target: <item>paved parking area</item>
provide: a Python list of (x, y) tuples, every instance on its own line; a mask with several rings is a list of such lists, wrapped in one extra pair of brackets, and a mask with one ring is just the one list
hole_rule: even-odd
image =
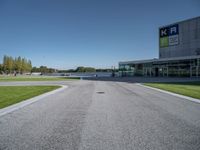
[(23, 85), (58, 84), (67, 85), (68, 88), (46, 97), (36, 102), (6, 115), (0, 117), (0, 149), (58, 149), (81, 150), (115, 150), (150, 149), (154, 150), (161, 149), (169, 149), (184, 150), (200, 149), (200, 104), (140, 86), (136, 84), (128, 82), (100, 81), (88, 81), (83, 80), (79, 81), (68, 81), (22, 82), (14, 82), (0, 83), (0, 85)]

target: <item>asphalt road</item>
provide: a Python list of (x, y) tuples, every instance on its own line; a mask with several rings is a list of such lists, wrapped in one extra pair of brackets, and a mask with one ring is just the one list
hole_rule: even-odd
[[(200, 150), (200, 104), (142, 87), (136, 84), (124, 82), (86, 81), (59, 82), (16, 82), (17, 85), (42, 84), (67, 84), (69, 88), (47, 97), (23, 108), (6, 115), (0, 117), (0, 149), (11, 149), (30, 150), (35, 149), (39, 150), (46, 149), (85, 150), (174, 150)], [(13, 85), (13, 82), (0, 83), (0, 85)]]

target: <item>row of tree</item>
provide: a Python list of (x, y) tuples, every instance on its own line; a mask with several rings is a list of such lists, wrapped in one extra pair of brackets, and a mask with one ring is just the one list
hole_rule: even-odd
[(46, 67), (48, 66), (33, 67), (32, 69), (32, 65), (31, 61), (25, 58), (19, 57), (21, 56), (17, 57), (13, 58), (13, 57), (5, 55), (3, 58), (3, 62), (4, 63), (0, 64), (0, 74), (2, 73), (9, 74), (13, 73), (15, 74), (19, 73), (19, 74), (35, 72), (40, 72), (42, 74), (58, 72), (61, 73), (78, 72), (111, 72), (114, 70), (112, 69), (96, 69), (92, 67), (85, 67), (81, 66), (76, 68), (77, 69), (62, 70), (56, 71), (58, 70), (51, 68)]
[(32, 69), (32, 66), (31, 61), (25, 58), (19, 57), (21, 56), (17, 57), (13, 58), (13, 57), (5, 55), (3, 58), (3, 62), (0, 66), (0, 72), (3, 73), (9, 74), (14, 73), (19, 73), (21, 74), (26, 73), (30, 73)]
[(49, 68), (46, 66), (40, 66), (39, 68), (35, 67), (33, 67), (31, 72), (40, 72), (42, 74), (48, 73), (52, 73), (56, 72), (56, 69), (50, 68)]
[(62, 70), (58, 70), (59, 73), (65, 73), (80, 72), (113, 72), (113, 70), (118, 71), (117, 69), (96, 69), (92, 67), (87, 67), (79, 66), (81, 67), (77, 67), (76, 69)]
[(76, 72), (96, 72), (96, 69), (91, 67), (87, 67), (79, 66), (81, 67), (77, 67), (75, 71)]
[(78, 67), (76, 69), (62, 70), (58, 70), (58, 73), (66, 73), (79, 72), (96, 72), (96, 69), (92, 67), (85, 67), (82, 66)]

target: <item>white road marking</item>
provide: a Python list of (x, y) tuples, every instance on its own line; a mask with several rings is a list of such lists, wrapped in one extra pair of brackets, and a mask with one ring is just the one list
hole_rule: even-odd
[(155, 90), (161, 92), (174, 96), (181, 98), (186, 99), (193, 102), (200, 103), (200, 99), (198, 99), (186, 96), (182, 95), (167, 91), (152, 87), (143, 85), (144, 84), (137, 83), (137, 85), (147, 88)]

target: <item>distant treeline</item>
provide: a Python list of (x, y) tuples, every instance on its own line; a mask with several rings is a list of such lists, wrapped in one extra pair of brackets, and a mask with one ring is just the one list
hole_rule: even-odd
[[(57, 70), (53, 68), (48, 68), (47, 66), (33, 67), (32, 66), (31, 60), (25, 58), (20, 56), (15, 58), (11, 56), (4, 55), (2, 64), (0, 64), (0, 74), (19, 74), (30, 73), (37, 72), (43, 74), (49, 73), (53, 73), (57, 72), (60, 73), (64, 73), (83, 72), (113, 72), (113, 69), (96, 69), (92, 67), (85, 67), (81, 66), (76, 68), (77, 69), (61, 70)], [(116, 68), (115, 71), (117, 71)]]
[(48, 73), (52, 73), (56, 72), (56, 69), (50, 68), (49, 68), (46, 66), (40, 66), (39, 68), (35, 67), (33, 67), (31, 72), (39, 72), (43, 74)]
[[(58, 73), (66, 73), (81, 72), (111, 72), (114, 70), (112, 69), (96, 69), (92, 67), (87, 67), (79, 66), (81, 67), (77, 67), (76, 69), (62, 70), (58, 70)], [(116, 68), (115, 71), (117, 71)]]
[(47, 66), (40, 66), (39, 68), (35, 67), (32, 67), (32, 65), (31, 60), (25, 59), (27, 58), (22, 58), (21, 56), (13, 58), (14, 57), (10, 56), (4, 55), (2, 64), (0, 64), (0, 74), (20, 74), (36, 72), (40, 72), (41, 74), (50, 73), (56, 72), (56, 69), (45, 67)]
[(96, 69), (92, 67), (85, 67), (81, 66), (76, 68), (77, 69), (62, 70), (57, 70), (53, 68), (49, 68), (45, 66), (40, 66), (39, 68), (35, 67), (33, 67), (31, 72), (39, 72), (43, 74), (50, 73), (56, 73), (54, 72), (61, 73), (76, 73), (91, 72), (111, 72), (114, 70), (112, 69)]
[(32, 66), (31, 61), (25, 58), (19, 57), (21, 56), (17, 57), (13, 58), (13, 57), (5, 55), (3, 58), (3, 61), (1, 65), (0, 63), (0, 73), (10, 74), (13, 73), (18, 73), (22, 74), (27, 72), (31, 72)]

